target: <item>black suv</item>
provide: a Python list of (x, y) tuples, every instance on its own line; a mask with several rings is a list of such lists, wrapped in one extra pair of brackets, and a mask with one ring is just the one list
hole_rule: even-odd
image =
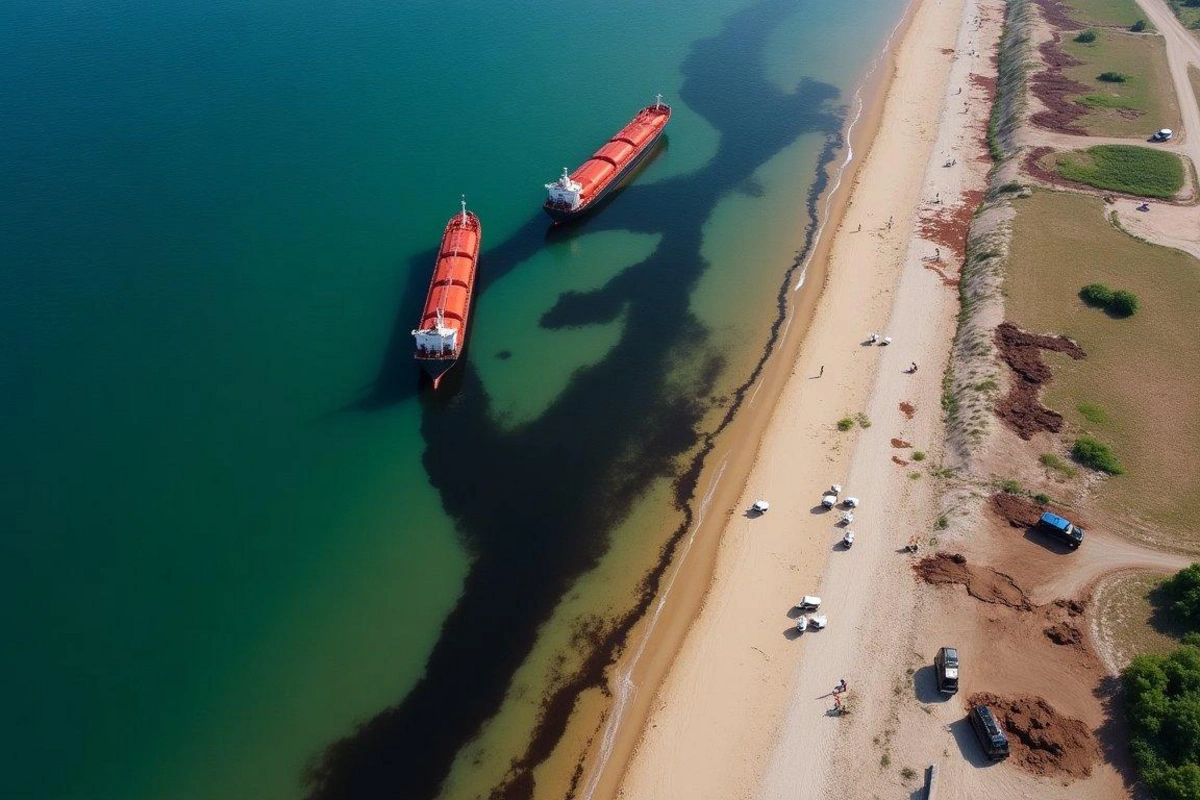
[(959, 659), (956, 649), (949, 647), (941, 647), (935, 656), (934, 665), (938, 690), (944, 694), (953, 694), (957, 692), (959, 687)]
[(971, 723), (987, 757), (993, 761), (1003, 760), (1009, 756), (1010, 752), (1008, 739), (991, 710), (985, 705), (976, 705), (971, 708), (968, 716)]

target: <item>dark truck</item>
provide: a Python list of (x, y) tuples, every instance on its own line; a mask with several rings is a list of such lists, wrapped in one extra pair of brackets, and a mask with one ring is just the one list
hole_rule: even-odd
[(1050, 512), (1043, 512), (1037, 524), (1036, 529), (1062, 541), (1073, 549), (1078, 548), (1083, 541), (1084, 531), (1066, 519)]
[(976, 705), (971, 708), (968, 716), (971, 724), (988, 759), (994, 761), (1003, 760), (1010, 755), (1009, 741), (994, 714), (986, 705)]
[(934, 658), (935, 675), (938, 691), (944, 694), (953, 694), (957, 692), (959, 687), (959, 660), (956, 648), (946, 647), (941, 647)]

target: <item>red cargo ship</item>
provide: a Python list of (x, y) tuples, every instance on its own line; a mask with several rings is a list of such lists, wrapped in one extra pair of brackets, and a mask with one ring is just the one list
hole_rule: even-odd
[(461, 212), (446, 224), (419, 327), (411, 332), (416, 341), (415, 358), (429, 375), (436, 389), (442, 377), (456, 362), (464, 348), (481, 238), (481, 225), (477, 215), (467, 211), (464, 198)]
[(643, 109), (619, 132), (572, 174), (565, 167), (562, 175), (555, 183), (545, 184), (549, 197), (542, 208), (556, 221), (563, 221), (584, 213), (601, 199), (651, 151), (653, 145), (661, 135), (671, 115), (671, 107), (661, 102), (662, 96), (658, 95), (654, 104)]

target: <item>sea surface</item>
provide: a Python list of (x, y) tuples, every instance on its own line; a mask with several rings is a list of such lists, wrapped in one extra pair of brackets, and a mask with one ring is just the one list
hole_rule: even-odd
[[(574, 697), (589, 686), (654, 586), (661, 558), (686, 524), (696, 468), (778, 328), (781, 296), (813, 231), (815, 199), (838, 148), (855, 85), (901, 15), (904, 0), (608, 0), (604, 2), (341, 2), (337, 0), (10, 0), (0, 5), (0, 387), (0, 613), (5, 724), (0, 729), (0, 798), (144, 800), (527, 796), (533, 774), (563, 734)], [(419, 377), (409, 347), (441, 230), (463, 195), (483, 220), (484, 242), (469, 353), (434, 395)], [(553, 229), (540, 210), (543, 183), (581, 162), (660, 91), (676, 112), (660, 149), (618, 194), (581, 223)]]

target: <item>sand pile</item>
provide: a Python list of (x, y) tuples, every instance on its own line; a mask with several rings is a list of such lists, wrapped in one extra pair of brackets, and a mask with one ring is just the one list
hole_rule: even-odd
[(916, 562), (913, 568), (919, 577), (931, 584), (959, 584), (965, 587), (969, 595), (984, 602), (1003, 605), (1027, 611), (1032, 607), (1024, 591), (1007, 575), (987, 567), (969, 565), (963, 555), (940, 552)]
[(1041, 405), (1038, 395), (1041, 386), (1052, 378), (1052, 372), (1041, 356), (1042, 349), (1064, 353), (1076, 360), (1085, 358), (1086, 354), (1077, 344), (1065, 337), (1037, 335), (1023, 331), (1010, 322), (1003, 322), (996, 328), (995, 341), (1002, 358), (1013, 371), (1013, 384), (1008, 394), (997, 403), (996, 414), (1023, 439), (1027, 440), (1040, 431), (1059, 432), (1063, 426), (1063, 416)]
[(1100, 749), (1092, 733), (1082, 721), (1059, 715), (1051, 705), (1040, 697), (1030, 696), (1003, 698), (987, 693), (976, 693), (967, 700), (972, 705), (983, 703), (990, 707), (1009, 736), (1013, 762), (1038, 776), (1083, 778), (1090, 775), (1093, 766), (1100, 760)]

